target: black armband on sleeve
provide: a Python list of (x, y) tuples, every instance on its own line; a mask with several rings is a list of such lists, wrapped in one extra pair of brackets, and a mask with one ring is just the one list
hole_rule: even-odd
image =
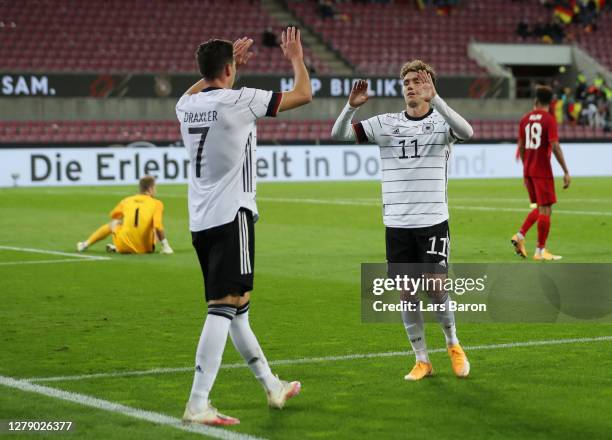
[(282, 96), (282, 92), (273, 92), (269, 103), (268, 104), (267, 110), (265, 116), (268, 117), (274, 117), (277, 115), (279, 107), (281, 102)]
[(363, 123), (360, 122), (352, 124), (352, 126), (355, 132), (358, 144), (359, 143), (368, 143), (369, 141), (362, 124)]

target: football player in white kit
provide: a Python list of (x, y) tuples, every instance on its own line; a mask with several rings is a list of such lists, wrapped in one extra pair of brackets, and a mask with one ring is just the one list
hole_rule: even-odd
[[(378, 115), (352, 125), (352, 118), (358, 108), (368, 100), (368, 82), (361, 80), (355, 83), (348, 102), (333, 127), (332, 137), (337, 140), (375, 143), (381, 148), (383, 217), (386, 228), (386, 253), (390, 277), (407, 274), (417, 278), (423, 275), (432, 279), (442, 279), (446, 276), (450, 249), (449, 219), (447, 193), (448, 161), (453, 143), (468, 140), (474, 133), (467, 121), (448, 106), (435, 91), (435, 73), (430, 66), (419, 60), (414, 60), (405, 64), (401, 69), (406, 107), (402, 112)], [(416, 357), (416, 364), (406, 376), (405, 380), (419, 380), (431, 375), (433, 371), (425, 343), (424, 324), (417, 293), (404, 291), (401, 295), (401, 300), (415, 305), (402, 312), (402, 319)], [(459, 378), (469, 375), (470, 364), (456, 336), (454, 312), (450, 310), (448, 293), (438, 285), (427, 290), (427, 294), (436, 305), (436, 316), (444, 332), (453, 371)], [(400, 264), (416, 266), (401, 268)]]
[(221, 364), (228, 333), (234, 345), (265, 390), (269, 405), (274, 408), (282, 408), (287, 400), (300, 392), (301, 383), (283, 381), (273, 374), (249, 323), (248, 317), (250, 294), (253, 287), (254, 259), (254, 223), (258, 217), (255, 195), (256, 120), (263, 117), (274, 117), (279, 112), (305, 105), (312, 100), (311, 84), (304, 62), (299, 30), (289, 27), (282, 35), (281, 49), (285, 57), (291, 62), (294, 73), (294, 87), (291, 91), (280, 93), (250, 88), (232, 89), (237, 70), (248, 61), (253, 40), (242, 38), (233, 43), (223, 40), (210, 40), (200, 45), (196, 54), (199, 68), (202, 78), (181, 97), (176, 107), (183, 140), (190, 159), (188, 202), (192, 241), (202, 270), (208, 311), (196, 352), (194, 381), (183, 417), (183, 421), (213, 425), (233, 425), (239, 423), (239, 419), (221, 414), (210, 404), (209, 394)]

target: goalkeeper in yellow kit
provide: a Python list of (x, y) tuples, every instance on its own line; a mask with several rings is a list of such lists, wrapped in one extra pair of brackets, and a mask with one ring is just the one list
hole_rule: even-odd
[(145, 176), (139, 180), (139, 194), (125, 198), (110, 212), (111, 221), (97, 229), (86, 241), (77, 243), (77, 252), (84, 252), (88, 247), (112, 234), (113, 244), (107, 244), (106, 249), (110, 252), (141, 254), (154, 252), (156, 242), (161, 243), (161, 253), (172, 255), (173, 251), (165, 236), (162, 220), (163, 210), (163, 203), (159, 200), (154, 198), (156, 192), (155, 179), (151, 176)]

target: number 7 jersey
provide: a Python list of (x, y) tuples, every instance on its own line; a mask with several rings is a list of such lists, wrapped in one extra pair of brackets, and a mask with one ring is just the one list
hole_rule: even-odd
[(428, 113), (419, 118), (410, 117), (406, 112), (378, 115), (353, 125), (359, 143), (365, 143), (369, 141), (378, 145), (380, 150), (382, 177), (383, 219), (385, 226), (396, 228), (421, 228), (440, 224), (449, 218), (447, 193), (448, 165), (452, 143), (459, 141), (441, 115), (433, 108)]
[(190, 230), (196, 232), (232, 222), (241, 207), (251, 210), (256, 220), (258, 213), (255, 199), (256, 185), (255, 155), (256, 151), (256, 119), (267, 116), (276, 116), (283, 94), (251, 88), (242, 88), (238, 90), (211, 87), (193, 95), (183, 95), (177, 103), (176, 112), (181, 128), (181, 133), (190, 161), (188, 199)]

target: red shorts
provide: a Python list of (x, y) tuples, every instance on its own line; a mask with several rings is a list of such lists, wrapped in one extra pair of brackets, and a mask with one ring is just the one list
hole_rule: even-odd
[(530, 197), (531, 203), (536, 203), (540, 206), (545, 205), (551, 205), (556, 203), (556, 197), (554, 183), (554, 178), (546, 178), (532, 177), (524, 176), (524, 182)]

